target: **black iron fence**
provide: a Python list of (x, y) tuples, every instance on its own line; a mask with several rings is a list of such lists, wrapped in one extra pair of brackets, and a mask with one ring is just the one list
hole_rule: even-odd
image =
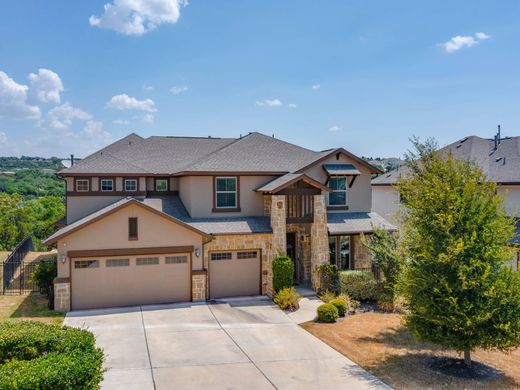
[(22, 262), (5, 262), (0, 265), (0, 272), (3, 272), (3, 283), (1, 293), (5, 295), (18, 295), (27, 294), (33, 292), (37, 292), (44, 293), (40, 291), (32, 279), (32, 275), (34, 272), (38, 263), (35, 262), (31, 263), (26, 263)]

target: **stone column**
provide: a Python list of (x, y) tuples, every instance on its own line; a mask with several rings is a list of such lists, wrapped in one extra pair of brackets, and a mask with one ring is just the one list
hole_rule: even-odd
[(192, 271), (192, 301), (197, 302), (206, 301), (206, 297), (207, 285), (206, 287), (207, 279), (207, 274), (205, 270), (200, 270), (198, 271)]
[(286, 201), (284, 195), (273, 195), (271, 205), (271, 213), (270, 218), (273, 238), (272, 239), (272, 253), (274, 257), (282, 254), (286, 254)]
[(313, 290), (318, 290), (320, 287), (319, 282), (320, 284), (317, 269), (320, 265), (329, 263), (328, 233), (327, 224), (327, 218), (325, 196), (323, 195), (314, 195), (314, 220), (311, 229), (311, 282)]
[(70, 302), (70, 278), (64, 277), (56, 277), (54, 280), (54, 311), (61, 312), (65, 313), (71, 310)]

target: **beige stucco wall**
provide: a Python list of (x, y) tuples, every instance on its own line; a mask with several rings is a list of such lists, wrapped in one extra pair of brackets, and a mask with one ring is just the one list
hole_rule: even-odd
[[(192, 245), (196, 248), (202, 248), (202, 236), (180, 225), (174, 223), (154, 213), (136, 205), (130, 205), (69, 235), (58, 241), (58, 259), (61, 259), (61, 255), (66, 255), (69, 250), (82, 250), (105, 249), (178, 246)], [(138, 217), (138, 240), (128, 241), (128, 217)], [(66, 263), (58, 262), (58, 277), (69, 277), (69, 258)], [(197, 257), (193, 253), (193, 270), (202, 270), (202, 256)]]
[(257, 188), (273, 180), (275, 176), (240, 176), (240, 212), (212, 213), (214, 192), (213, 185), (213, 176), (185, 176), (179, 178), (179, 195), (189, 214), (195, 218), (205, 217), (244, 216), (262, 216), (264, 211), (263, 196), (255, 191)]
[(499, 193), (505, 195), (505, 206), (507, 214), (510, 216), (520, 217), (520, 186), (500, 186), (498, 190)]
[(372, 210), (380, 215), (388, 221), (394, 224), (398, 224), (397, 215), (399, 211), (400, 207), (399, 193), (394, 187), (390, 186), (372, 186)]
[[(347, 190), (348, 204), (350, 212), (367, 212), (371, 210), (372, 203), (371, 196), (371, 174), (368, 169), (357, 162), (345, 156), (340, 154), (339, 159), (336, 159), (336, 154), (310, 168), (303, 172), (310, 177), (324, 184), (326, 183), (328, 176), (323, 168), (323, 164), (332, 164), (345, 163), (354, 165), (361, 173), (355, 180), (353, 186)], [(326, 201), (328, 204), (328, 194)]]
[(110, 196), (106, 195), (98, 196), (75, 196), (67, 195), (67, 224), (74, 222), (86, 216), (123, 198), (123, 196)]

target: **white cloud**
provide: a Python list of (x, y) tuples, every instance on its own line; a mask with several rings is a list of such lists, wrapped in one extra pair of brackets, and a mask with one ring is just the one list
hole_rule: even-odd
[(278, 99), (263, 99), (265, 100), (256, 101), (256, 105), (258, 106), (262, 106), (275, 107), (282, 106), (282, 102)]
[(113, 120), (112, 123), (118, 125), (127, 125), (129, 122), (126, 120), (116, 119), (118, 120)]
[(176, 95), (179, 94), (184, 93), (182, 92), (188, 91), (189, 87), (185, 85), (181, 86), (174, 86), (170, 88), (170, 92)]
[(29, 81), (30, 79), (29, 97), (32, 101), (44, 103), (60, 104), (60, 93), (64, 91), (63, 84), (58, 74), (48, 69), (39, 69), (37, 74), (31, 72), (28, 76)]
[(146, 84), (144, 84), (142, 88), (144, 89), (142, 90), (149, 91), (153, 91), (154, 89), (154, 87), (150, 85)]
[(332, 132), (337, 132), (342, 130), (342, 128), (336, 125), (331, 127), (328, 130)]
[(57, 130), (67, 130), (72, 124), (74, 120), (86, 121), (91, 120), (92, 116), (88, 113), (80, 109), (73, 106), (68, 102), (65, 103), (50, 110), (47, 114), (45, 120), (40, 121), (39, 125), (43, 128), (51, 128)]
[(297, 104), (293, 103), (289, 103), (288, 105), (287, 103), (287, 107), (292, 108), (296, 108), (298, 107)]
[(321, 85), (320, 84), (316, 84), (311, 87), (314, 91), (315, 90), (320, 89), (321, 87)]
[(449, 40), (443, 43), (438, 44), (438, 46), (443, 47), (447, 53), (451, 53), (459, 50), (465, 47), (471, 47), (476, 45), (480, 43), (480, 41), (489, 39), (491, 37), (485, 33), (481, 32), (477, 32), (472, 36), (462, 36), (458, 35), (453, 37)]
[(18, 84), (4, 72), (0, 70), (0, 117), (6, 117), (20, 119), (38, 119), (41, 115), (39, 107), (35, 105), (28, 104), (27, 100), (29, 87), (25, 85)]
[(479, 40), (483, 40), (490, 39), (491, 37), (491, 36), (485, 33), (481, 32), (477, 32), (476, 34), (475, 32), (475, 37)]
[(108, 3), (104, 5), (104, 13), (100, 16), (92, 15), (89, 19), (90, 25), (106, 29), (113, 30), (125, 35), (142, 35), (153, 30), (163, 23), (176, 23), (180, 16), (180, 8), (188, 4), (188, 0), (114, 0), (113, 3)]
[(142, 122), (147, 123), (153, 123), (154, 121), (154, 115), (152, 114), (145, 114), (142, 119)]
[(0, 146), (2, 146), (6, 144), (7, 142), (7, 134), (5, 132), (1, 131), (0, 132)]
[(156, 112), (155, 104), (153, 100), (150, 99), (138, 100), (136, 98), (128, 96), (127, 94), (121, 94), (119, 95), (113, 96), (107, 104), (107, 107), (120, 110), (138, 110), (150, 112)]

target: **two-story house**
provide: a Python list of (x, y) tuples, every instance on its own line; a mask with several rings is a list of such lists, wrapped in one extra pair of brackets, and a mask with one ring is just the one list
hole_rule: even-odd
[[(496, 183), (498, 187), (498, 192), (504, 196), (504, 205), (507, 215), (517, 219), (517, 236), (513, 244), (520, 244), (520, 137), (510, 137), (502, 138), (499, 131), (492, 140), (474, 136), (466, 137), (439, 149), (439, 153), (451, 153), (455, 159), (470, 161), (481, 168), (489, 180)], [(397, 216), (402, 206), (396, 185), (401, 178), (405, 178), (409, 170), (404, 166), (398, 169), (382, 174), (372, 180), (372, 209), (394, 224), (399, 225)], [(514, 269), (518, 269), (518, 264), (520, 260), (519, 253), (512, 262)]]
[(67, 225), (46, 240), (45, 244), (56, 244), (58, 252), (58, 276), (55, 281), (55, 307), (61, 311), (90, 308), (203, 300), (242, 295), (272, 294), (271, 260), (279, 254), (288, 254), (295, 262), (295, 282), (318, 287), (317, 266), (331, 262), (341, 269), (371, 269), (371, 255), (360, 239), (360, 233), (370, 233), (376, 227), (396, 229), (371, 209), (371, 175), (378, 172), (376, 168), (342, 148), (315, 152), (257, 132), (239, 138), (153, 137), (145, 138), (132, 134), (87, 157), (59, 174), (66, 180)]

